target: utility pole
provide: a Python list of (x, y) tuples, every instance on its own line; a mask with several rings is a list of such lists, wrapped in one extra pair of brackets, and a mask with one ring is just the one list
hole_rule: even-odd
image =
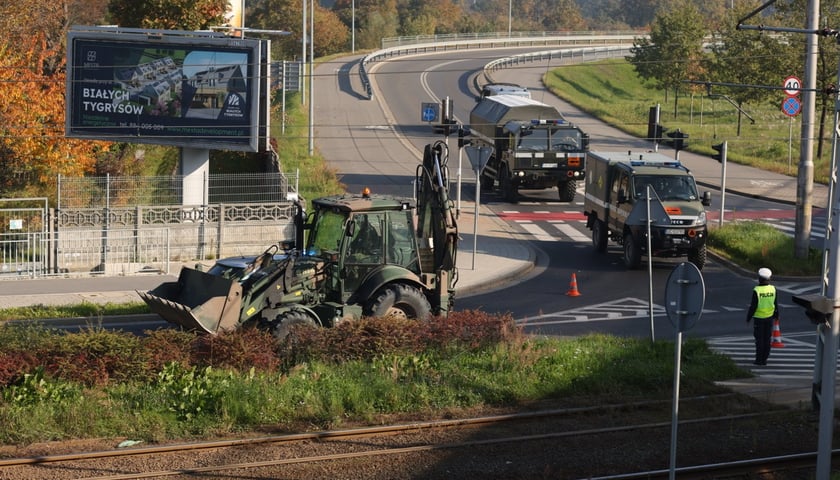
[[(805, 67), (804, 80), (805, 87), (803, 95), (800, 159), (797, 180), (797, 199), (795, 229), (795, 258), (804, 259), (808, 258), (812, 225), (813, 179), (814, 170), (813, 157), (813, 147), (817, 67), (818, 39), (816, 34), (806, 35)], [(816, 32), (819, 25), (819, 0), (809, 0), (808, 4), (805, 30)]]

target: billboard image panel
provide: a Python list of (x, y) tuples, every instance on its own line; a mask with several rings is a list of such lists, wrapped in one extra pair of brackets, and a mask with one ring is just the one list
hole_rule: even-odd
[(151, 35), (122, 31), (107, 32), (71, 31), (68, 36), (67, 115), (66, 136), (137, 143), (165, 144), (189, 147), (258, 151), (260, 101), (260, 41), (231, 38), (217, 35), (183, 32)]

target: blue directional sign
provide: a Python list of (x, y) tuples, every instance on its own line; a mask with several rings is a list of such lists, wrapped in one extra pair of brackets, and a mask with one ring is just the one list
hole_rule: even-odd
[(440, 106), (438, 103), (430, 102), (422, 102), (421, 105), (421, 120), (424, 122), (435, 122), (439, 121), (440, 115)]
[(784, 114), (790, 117), (793, 117), (799, 114), (802, 106), (800, 100), (796, 97), (787, 97), (783, 102), (782, 106), (782, 110)]

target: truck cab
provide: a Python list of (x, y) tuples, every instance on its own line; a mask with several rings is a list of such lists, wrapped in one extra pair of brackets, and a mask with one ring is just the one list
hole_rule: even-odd
[[(630, 153), (602, 152), (590, 152), (587, 162), (587, 169), (584, 208), (588, 226), (592, 231), (592, 240), (596, 251), (605, 252), (610, 239), (624, 247), (624, 263), (629, 269), (638, 268), (643, 254), (656, 257), (672, 257), (685, 256), (701, 270), (706, 260), (707, 222), (705, 208), (711, 204), (711, 194), (707, 192), (700, 196), (694, 178), (684, 165), (661, 154), (648, 152), (634, 156)], [(650, 199), (650, 252), (647, 251), (647, 223), (648, 199)]]

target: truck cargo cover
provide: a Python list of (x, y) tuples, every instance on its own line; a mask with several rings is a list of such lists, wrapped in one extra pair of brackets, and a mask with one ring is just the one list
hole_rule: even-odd
[(482, 100), (471, 110), (470, 120), (473, 125), (479, 123), (497, 125), (501, 125), (511, 120), (529, 121), (533, 119), (563, 119), (562, 114), (554, 107), (532, 99), (519, 96), (507, 95), (495, 95)]

